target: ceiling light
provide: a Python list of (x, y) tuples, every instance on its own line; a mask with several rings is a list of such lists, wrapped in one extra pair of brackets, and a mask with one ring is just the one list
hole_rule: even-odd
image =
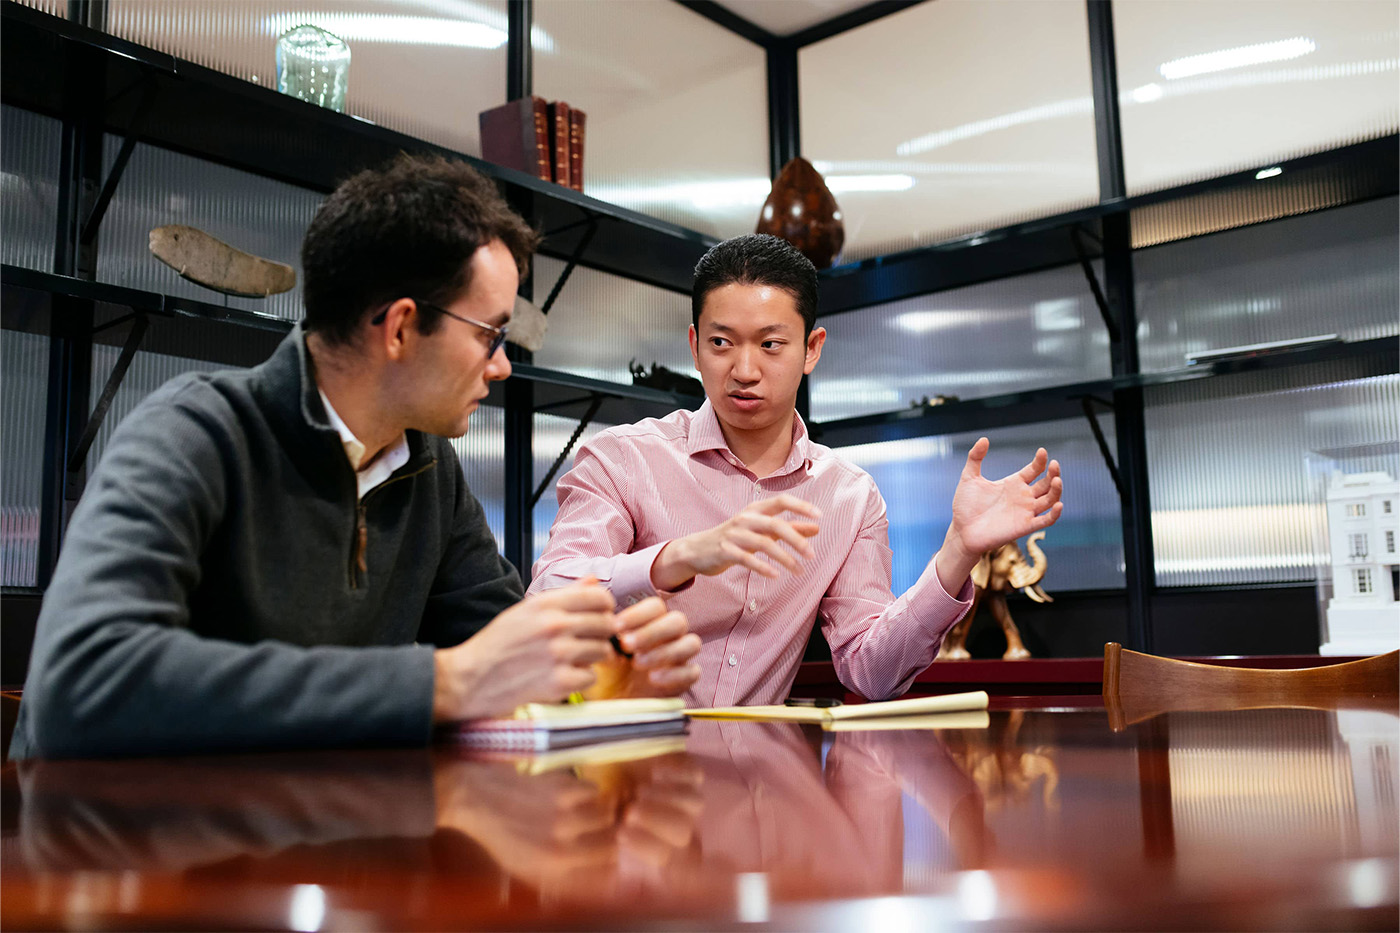
[(1163, 90), (1160, 84), (1151, 83), (1133, 89), (1130, 93), (1131, 99), (1137, 103), (1145, 103), (1155, 101), (1161, 99), (1163, 95)]
[(1228, 49), (1176, 59), (1159, 65), (1159, 72), (1165, 79), (1172, 80), (1269, 62), (1293, 59), (1315, 51), (1317, 46), (1312, 40), (1302, 37), (1295, 38)]
[(1255, 176), (1256, 180), (1260, 180), (1280, 175), (1283, 171), (1281, 167), (1275, 166), (1258, 171)]
[(838, 175), (829, 176), (825, 180), (828, 188), (834, 194), (853, 192), (902, 191), (912, 188), (916, 180), (908, 174), (894, 173), (892, 174)]
[(1093, 113), (1093, 100), (1089, 95), (1084, 97), (1058, 100), (1045, 104), (960, 125), (920, 136), (896, 145), (896, 154), (900, 156), (914, 155), (988, 133), (1030, 123), (1076, 115)]

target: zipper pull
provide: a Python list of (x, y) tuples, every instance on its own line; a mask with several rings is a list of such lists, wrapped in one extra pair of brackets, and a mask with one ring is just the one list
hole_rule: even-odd
[(365, 511), (362, 504), (357, 510), (356, 565), (360, 573), (367, 574), (367, 525), (365, 519)]

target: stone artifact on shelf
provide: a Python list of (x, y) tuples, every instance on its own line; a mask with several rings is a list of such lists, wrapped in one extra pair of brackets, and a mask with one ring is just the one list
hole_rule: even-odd
[(340, 112), (344, 112), (351, 54), (348, 44), (336, 35), (312, 24), (302, 24), (283, 32), (276, 41), (277, 90), (294, 97)]
[(508, 341), (532, 352), (538, 352), (542, 347), (548, 329), (547, 317), (539, 308), (530, 301), (517, 295), (509, 325)]
[(787, 163), (775, 181), (762, 209), (756, 232), (780, 237), (793, 245), (819, 269), (830, 268), (845, 242), (841, 211), (820, 173), (805, 159), (797, 157)]
[(972, 604), (965, 616), (956, 623), (946, 635), (938, 655), (939, 660), (969, 659), (971, 655), (965, 647), (968, 633), (981, 604), (985, 601), (993, 616), (1003, 629), (1008, 644), (1002, 659), (1013, 660), (1032, 657), (1023, 643), (1006, 602), (1006, 595), (1013, 590), (1019, 589), (1035, 602), (1044, 603), (1054, 601), (1038, 586), (1047, 569), (1047, 561), (1037, 542), (1045, 537), (1045, 532), (1038, 532), (1026, 538), (1026, 550), (1030, 555), (1030, 564), (1014, 540), (984, 555), (971, 573), (974, 590)]
[(149, 251), (185, 279), (225, 294), (242, 297), (261, 298), (288, 291), (296, 285), (296, 271), (289, 265), (262, 258), (235, 248), (199, 229), (183, 225), (168, 225), (151, 229), (149, 236)]

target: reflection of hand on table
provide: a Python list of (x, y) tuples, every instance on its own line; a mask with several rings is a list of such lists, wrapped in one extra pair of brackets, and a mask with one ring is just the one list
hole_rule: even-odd
[(631, 762), (588, 765), (536, 775), (521, 774), (514, 763), (461, 760), (441, 755), (434, 776), (439, 827), (458, 831), (477, 841), (510, 875), (556, 897), (592, 899), (609, 894), (623, 875), (636, 875), (635, 864), (661, 869), (691, 845), (700, 811), (699, 770), (683, 756), (673, 755)]
[(700, 767), (686, 756), (669, 755), (619, 764), (590, 765), (578, 769), (580, 776), (596, 785), (604, 799), (610, 801), (618, 820), (618, 841), (623, 865), (639, 864), (659, 868), (671, 863), (679, 854), (690, 850), (703, 807), (700, 788), (704, 778)]

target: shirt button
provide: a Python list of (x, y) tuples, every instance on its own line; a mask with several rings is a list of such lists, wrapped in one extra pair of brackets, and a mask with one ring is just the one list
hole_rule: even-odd
[(728, 666), (733, 667), (737, 665), (738, 661), (736, 655), (730, 655), (727, 661)]
[(750, 611), (756, 611), (758, 606), (757, 601), (755, 600), (750, 600), (748, 607)]

